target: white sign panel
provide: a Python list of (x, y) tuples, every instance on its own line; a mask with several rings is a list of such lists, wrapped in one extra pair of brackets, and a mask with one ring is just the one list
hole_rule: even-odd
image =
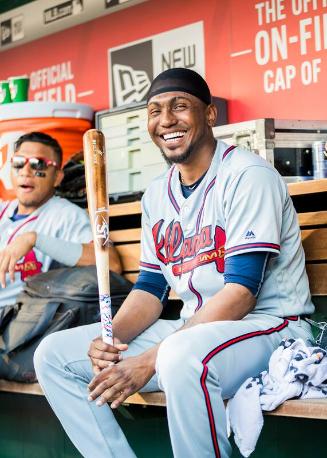
[(110, 100), (110, 106), (113, 107), (145, 100), (152, 80), (156, 76), (161, 72), (170, 68), (182, 67), (186, 68), (190, 68), (205, 76), (205, 58), (204, 45), (203, 22), (198, 22), (182, 27), (178, 28), (118, 47), (109, 49)]

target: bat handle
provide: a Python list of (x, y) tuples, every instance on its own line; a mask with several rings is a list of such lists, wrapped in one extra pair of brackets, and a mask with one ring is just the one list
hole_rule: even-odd
[(99, 297), (100, 308), (101, 318), (102, 338), (105, 343), (112, 345), (113, 343), (112, 320), (111, 303), (111, 299), (109, 294), (100, 294)]
[(106, 250), (102, 252), (96, 252), (96, 262), (98, 282), (100, 311), (101, 317), (102, 337), (104, 342), (112, 345), (113, 343), (112, 319), (111, 302), (109, 280), (109, 272), (108, 253)]

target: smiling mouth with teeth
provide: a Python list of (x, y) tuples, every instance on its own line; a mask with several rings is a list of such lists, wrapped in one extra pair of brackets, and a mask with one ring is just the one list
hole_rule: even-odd
[(178, 140), (184, 136), (186, 132), (178, 131), (179, 132), (174, 132), (166, 134), (161, 135), (162, 138), (167, 142), (173, 142)]

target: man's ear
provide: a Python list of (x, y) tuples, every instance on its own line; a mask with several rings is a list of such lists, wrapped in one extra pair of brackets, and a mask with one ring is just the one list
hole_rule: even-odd
[(217, 108), (214, 104), (210, 104), (207, 108), (207, 120), (208, 124), (210, 127), (214, 127), (215, 125), (218, 113)]
[(58, 187), (61, 183), (61, 181), (62, 181), (64, 177), (64, 173), (63, 170), (59, 169), (61, 170), (57, 170), (56, 175), (57, 173), (54, 185), (54, 187)]

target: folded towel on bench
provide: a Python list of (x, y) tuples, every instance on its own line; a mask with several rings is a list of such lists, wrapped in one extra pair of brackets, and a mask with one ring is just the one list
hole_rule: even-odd
[(297, 398), (327, 398), (327, 360), (326, 351), (316, 346), (308, 347), (302, 339), (284, 339), (272, 355), (269, 362), (269, 370), (263, 372), (257, 376), (246, 380), (238, 390), (233, 398), (228, 401), (227, 408), (227, 418), (228, 428), (234, 432), (234, 439), (243, 456), (248, 457), (254, 450), (263, 425), (263, 417), (262, 410), (269, 411), (273, 410), (288, 399)]

